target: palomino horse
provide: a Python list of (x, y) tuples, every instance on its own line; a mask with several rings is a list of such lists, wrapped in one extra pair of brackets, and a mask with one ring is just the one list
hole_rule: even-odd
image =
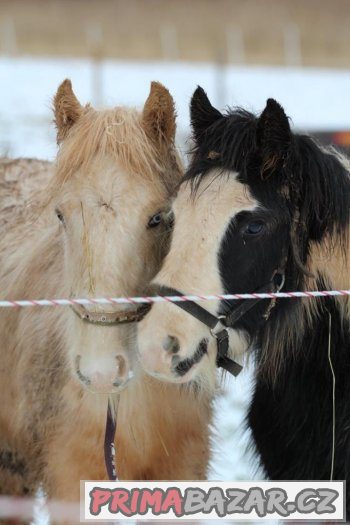
[[(259, 118), (241, 109), (222, 114), (212, 106), (203, 90), (199, 87), (192, 98), (191, 115), (195, 145), (191, 164), (173, 204), (175, 223), (171, 247), (161, 270), (153, 281), (158, 291), (167, 293), (214, 294), (285, 290), (349, 289), (349, 253), (350, 179), (348, 162), (333, 150), (322, 148), (309, 137), (292, 133), (284, 109), (271, 98)], [(350, 396), (349, 297), (323, 297), (316, 299), (241, 302), (251, 308), (244, 311), (235, 301), (205, 302), (205, 309), (216, 316), (223, 316), (213, 333), (203, 322), (203, 312), (190, 303), (188, 313), (174, 304), (155, 304), (139, 326), (140, 355), (145, 369), (169, 381), (195, 381), (215, 374), (216, 348), (213, 337), (228, 324), (231, 357), (250, 348), (255, 352), (258, 364), (255, 391), (248, 415), (248, 422), (265, 472), (271, 479), (292, 480), (350, 479)], [(333, 388), (335, 384), (335, 400), (333, 406)]]
[[(83, 308), (55, 307), (2, 310), (0, 314), (1, 339), (0, 372), (1, 405), (0, 412), (0, 494), (34, 494), (40, 483), (50, 498), (66, 500), (79, 500), (79, 480), (84, 479), (106, 479), (103, 449), (104, 432), (108, 399), (116, 406), (118, 400), (116, 447), (118, 473), (121, 479), (205, 479), (209, 450), (208, 422), (211, 418), (210, 402), (200, 397), (195, 389), (163, 384), (145, 375), (136, 363), (136, 323), (117, 323), (125, 318), (130, 321), (137, 320), (141, 311), (118, 305), (108, 307), (96, 305)], [(1, 296), (10, 299), (73, 297), (129, 296), (145, 293), (149, 282), (158, 270), (168, 247), (170, 197), (182, 174), (174, 145), (175, 131), (174, 103), (169, 93), (160, 83), (152, 83), (151, 90), (142, 112), (120, 107), (103, 111), (81, 106), (73, 92), (70, 81), (66, 80), (59, 88), (53, 103), (60, 148), (54, 170), (44, 191), (30, 192), (32, 204), (16, 216), (16, 208), (11, 212), (5, 202), (6, 218), (12, 212), (12, 218), (4, 224), (0, 243), (1, 261)], [(82, 317), (89, 317), (90, 322), (83, 322)]]

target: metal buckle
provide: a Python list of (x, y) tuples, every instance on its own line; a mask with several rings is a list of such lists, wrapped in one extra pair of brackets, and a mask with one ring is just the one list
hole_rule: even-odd
[(211, 335), (216, 339), (218, 339), (218, 334), (224, 330), (228, 329), (227, 328), (221, 321), (221, 319), (225, 319), (226, 317), (225, 315), (221, 315), (217, 317), (217, 324), (212, 328), (210, 330)]

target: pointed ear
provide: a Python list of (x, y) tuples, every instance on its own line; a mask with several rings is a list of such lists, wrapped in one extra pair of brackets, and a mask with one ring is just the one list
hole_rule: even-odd
[(288, 118), (285, 113), (281, 105), (273, 99), (268, 99), (266, 106), (258, 120), (257, 127), (257, 143), (258, 147), (261, 152), (263, 160), (261, 173), (263, 178), (269, 176), (280, 163), (283, 162), (289, 150), (291, 144), (292, 136)]
[(193, 95), (191, 100), (190, 107), (190, 114), (191, 124), (193, 131), (195, 140), (198, 141), (203, 133), (210, 126), (217, 120), (223, 117), (220, 111), (213, 107), (210, 102), (206, 93), (199, 85)]
[(174, 101), (168, 90), (161, 83), (153, 81), (151, 84), (150, 93), (145, 103), (142, 115), (142, 126), (148, 136), (159, 146), (172, 144), (175, 140), (176, 124), (176, 117)]
[(83, 108), (76, 97), (73, 91), (71, 81), (68, 78), (61, 83), (58, 89), (53, 101), (55, 121), (57, 132), (57, 143), (60, 144), (67, 134), (69, 130), (82, 114)]

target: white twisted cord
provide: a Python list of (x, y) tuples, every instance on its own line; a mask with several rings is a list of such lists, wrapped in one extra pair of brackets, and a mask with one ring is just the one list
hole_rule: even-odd
[(124, 297), (96, 298), (53, 299), (25, 300), (0, 300), (0, 308), (30, 307), (35, 306), (55, 306), (88, 305), (137, 304), (152, 303), (175, 302), (193, 301), (232, 300), (263, 299), (298, 298), (311, 298), (333, 296), (350, 296), (350, 290), (323, 290), (321, 291), (307, 291), (259, 293), (227, 294), (215, 295), (195, 295), (173, 296), (158, 296)]

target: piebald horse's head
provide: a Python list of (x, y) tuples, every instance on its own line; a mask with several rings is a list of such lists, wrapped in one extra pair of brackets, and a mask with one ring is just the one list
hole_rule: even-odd
[[(307, 281), (310, 286), (321, 286), (319, 268), (311, 268), (317, 257), (310, 257), (334, 230), (348, 227), (349, 212), (345, 207), (342, 196), (350, 179), (343, 164), (334, 153), (324, 151), (307, 136), (293, 134), (283, 108), (271, 98), (259, 118), (241, 109), (223, 114), (213, 107), (202, 89), (198, 87), (192, 99), (191, 108), (194, 148), (190, 166), (173, 203), (174, 227), (170, 250), (160, 271), (152, 282), (161, 294), (162, 287), (173, 288), (185, 294), (216, 294), (253, 292), (272, 281), (277, 272), (282, 274), (286, 290), (303, 289)], [(157, 303), (139, 325), (139, 351), (144, 368), (158, 377), (175, 382), (189, 381), (194, 378), (214, 384), (217, 353), (216, 342), (207, 326), (175, 305)], [(269, 338), (268, 327), (277, 322), (285, 328), (279, 333), (282, 340), (287, 334), (298, 334), (303, 328), (303, 316), (291, 315), (292, 308), (298, 309), (302, 303), (279, 302), (273, 310), (270, 301), (261, 301), (239, 319), (229, 331), (231, 357), (242, 353), (253, 343), (264, 344), (256, 338), (263, 333), (266, 342)], [(238, 304), (217, 300), (200, 304), (216, 315), (225, 314)]]
[[(169, 198), (181, 175), (181, 168), (175, 150), (175, 116), (173, 99), (166, 88), (157, 82), (152, 83), (150, 94), (142, 111), (120, 107), (98, 112), (90, 106), (82, 107), (73, 92), (70, 81), (66, 80), (59, 88), (54, 100), (54, 111), (58, 135), (59, 151), (49, 208), (56, 225), (60, 248), (57, 257), (62, 257), (62, 280), (67, 294), (73, 298), (133, 296), (145, 293), (149, 283), (159, 269), (161, 261), (167, 250), (169, 227), (167, 216), (170, 204)], [(136, 341), (136, 325), (134, 321), (139, 315), (134, 305), (97, 305), (67, 309), (65, 316), (66, 343), (68, 348), (68, 357), (74, 376), (87, 388), (96, 392), (114, 392), (126, 384), (132, 373)]]

